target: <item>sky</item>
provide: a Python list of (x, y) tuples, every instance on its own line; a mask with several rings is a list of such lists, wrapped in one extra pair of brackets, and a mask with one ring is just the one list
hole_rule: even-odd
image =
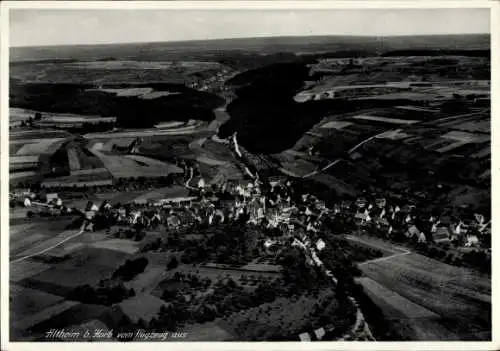
[(61, 45), (173, 41), (252, 37), (320, 35), (350, 35), (373, 36), (482, 33), (490, 33), (490, 24), (489, 9), (466, 8), (462, 9), (367, 9), (285, 10), (118, 10), (16, 9), (10, 10), (10, 46), (28, 46)]

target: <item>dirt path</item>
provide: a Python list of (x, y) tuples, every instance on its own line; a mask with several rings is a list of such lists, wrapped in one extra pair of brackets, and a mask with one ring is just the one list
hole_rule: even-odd
[(30, 258), (36, 256), (43, 254), (55, 248), (72, 239), (84, 233), (84, 231), (83, 226), (78, 232), (73, 234), (68, 237), (66, 237), (62, 240), (46, 248), (16, 259), (10, 261), (11, 264), (14, 263), (20, 262)]

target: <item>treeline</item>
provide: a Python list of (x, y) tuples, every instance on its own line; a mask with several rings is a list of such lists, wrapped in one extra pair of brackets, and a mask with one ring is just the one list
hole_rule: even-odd
[[(224, 99), (216, 95), (206, 92), (202, 92), (187, 88), (183, 88), (183, 93), (151, 99), (143, 99), (133, 96), (117, 96), (113, 93), (98, 91), (88, 91), (94, 86), (81, 84), (59, 84), (37, 83), (21, 84), (11, 81), (10, 92), (10, 106), (46, 112), (63, 113), (71, 113), (85, 115), (97, 115), (105, 117), (113, 116), (117, 118), (116, 124), (123, 127), (136, 128), (142, 128), (151, 127), (162, 121), (195, 119), (209, 121), (214, 120), (213, 109), (224, 104)], [(123, 88), (143, 87), (146, 85), (129, 85)]]
[(407, 50), (398, 50), (388, 51), (379, 55), (383, 57), (406, 56), (458, 56), (479, 57), (483, 57), (490, 58), (491, 50), (489, 49), (478, 49), (456, 50), (446, 49), (442, 50), (436, 49), (411, 49)]
[(97, 304), (109, 306), (113, 304), (119, 303), (125, 299), (135, 296), (135, 291), (132, 289), (128, 289), (121, 283), (117, 283), (110, 286), (99, 286), (95, 288), (87, 284), (86, 285), (78, 286), (68, 293), (66, 297), (67, 299), (89, 304)]

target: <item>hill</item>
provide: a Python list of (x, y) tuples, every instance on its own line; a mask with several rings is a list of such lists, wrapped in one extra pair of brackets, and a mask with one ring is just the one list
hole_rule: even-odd
[(195, 41), (140, 43), (61, 46), (17, 47), (10, 48), (10, 62), (49, 60), (98, 60), (109, 59), (132, 60), (151, 60), (155, 61), (201, 59), (221, 59), (230, 52), (234, 53), (243, 52), (256, 52), (269, 54), (284, 53), (315, 53), (319, 52), (364, 50), (373, 54), (396, 50), (423, 49), (440, 49), (467, 50), (490, 49), (490, 34), (471, 34), (465, 35), (398, 36), (390, 37), (332, 36), (269, 37), (226, 39)]

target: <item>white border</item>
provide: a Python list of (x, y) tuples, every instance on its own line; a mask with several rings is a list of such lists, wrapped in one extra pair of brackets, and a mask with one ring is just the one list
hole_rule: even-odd
[[(500, 125), (496, 121), (500, 116), (500, 104), (495, 103), (500, 93), (500, 62), (499, 58), (500, 40), (500, 2), (479, 0), (457, 1), (450, 0), (440, 1), (374, 1), (175, 1), (169, 2), (155, 1), (3, 1), (0, 5), (1, 23), (0, 92), (0, 158), (1, 200), (0, 204), (1, 236), (1, 275), (2, 279), (1, 290), (1, 350), (54, 350), (71, 349), (75, 351), (91, 349), (97, 350), (103, 348), (120, 351), (165, 348), (172, 350), (252, 350), (256, 348), (270, 350), (431, 350), (500, 350), (499, 329), (500, 325), (497, 304), (492, 297), (493, 319), (493, 342), (344, 342), (302, 343), (298, 342), (276, 343), (269, 342), (257, 343), (233, 342), (215, 343), (211, 342), (179, 343), (170, 342), (166, 343), (78, 343), (74, 342), (64, 343), (36, 343), (22, 342), (12, 343), (8, 342), (9, 321), (8, 314), (9, 303), (8, 298), (9, 280), (8, 193), (9, 176), (8, 169), (8, 64), (9, 32), (8, 9), (36, 9), (49, 8), (72, 9), (159, 9), (184, 10), (188, 9), (207, 10), (231, 10), (242, 9), (265, 10), (335, 9), (344, 8), (354, 9), (383, 8), (491, 8), (491, 50), (492, 54), (491, 69), (492, 78), (498, 78), (491, 80), (492, 105), (492, 215), (500, 204), (500, 200), (497, 195), (500, 190), (494, 180), (500, 176), (500, 162), (497, 152), (500, 145)], [(497, 259), (493, 255), (492, 296), (496, 296), (499, 276), (496, 266)], [(492, 247), (496, 247), (500, 239), (496, 238), (497, 226), (495, 220), (492, 220)]]

